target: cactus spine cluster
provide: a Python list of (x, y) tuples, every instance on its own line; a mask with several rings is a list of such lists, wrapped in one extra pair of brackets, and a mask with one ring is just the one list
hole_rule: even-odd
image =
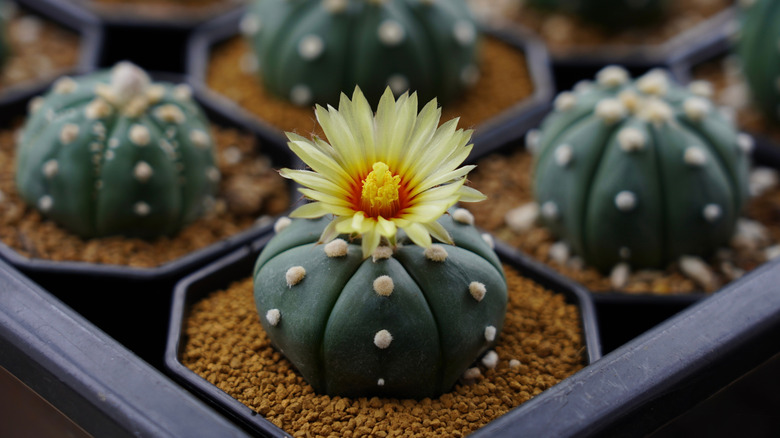
[(751, 90), (751, 94), (758, 107), (772, 120), (780, 123), (780, 25), (780, 2), (769, 0), (740, 1), (743, 6), (741, 10), (741, 28), (739, 40), (736, 47), (742, 63), (742, 67), (745, 78)]
[(19, 194), (28, 203), (69, 231), (86, 238), (119, 234), (134, 237), (151, 238), (175, 233), (185, 224), (194, 220), (211, 205), (221, 176), (215, 164), (210, 128), (187, 86), (151, 82), (147, 74), (133, 64), (125, 62), (116, 65), (112, 70), (78, 78), (64, 77), (55, 82), (50, 92), (31, 101), (29, 115), (17, 146), (16, 182)]
[(534, 192), (544, 224), (567, 243), (591, 265), (606, 270), (623, 261), (638, 267), (661, 267), (683, 255), (706, 255), (727, 242), (732, 234), (741, 208), (747, 197), (747, 179), (752, 138), (735, 131), (733, 124), (715, 109), (708, 98), (711, 88), (708, 83), (694, 82), (687, 89), (671, 82), (664, 71), (655, 70), (633, 82), (624, 69), (612, 66), (599, 72), (595, 83), (581, 83), (571, 92), (563, 92), (555, 99), (555, 109), (543, 122), (540, 130), (529, 137), (529, 147), (536, 151), (534, 173)]
[(643, 1), (629, 0), (531, 0), (530, 4), (536, 7), (555, 10), (574, 14), (586, 20), (608, 28), (624, 28), (639, 24), (649, 23), (658, 20), (666, 13), (671, 2), (667, 0), (647, 0)]
[(478, 29), (464, 0), (435, 1), (431, 0), (255, 0), (240, 26), (251, 42), (265, 87), (276, 95), (304, 107), (315, 103), (336, 105), (340, 92), (353, 90), (357, 84), (372, 103), (376, 103), (388, 85), (397, 96), (408, 90), (416, 91), (423, 102), (436, 97), (441, 103), (453, 100), (465, 89), (476, 82), (479, 76), (477, 64)]
[(275, 346), (294, 364), (317, 392), (346, 396), (383, 396), (405, 398), (434, 397), (450, 389), (468, 366), (493, 344), (503, 325), (507, 302), (507, 289), (501, 265), (490, 244), (473, 226), (473, 218), (466, 210), (458, 209), (439, 220), (451, 235), (456, 245), (436, 244), (427, 249), (414, 245), (400, 233), (397, 247), (379, 246), (371, 258), (363, 258), (359, 239), (354, 241), (344, 236), (325, 245), (316, 243), (329, 220), (282, 219), (277, 225), (279, 232), (268, 244), (257, 260), (254, 273), (256, 303), (263, 326)]

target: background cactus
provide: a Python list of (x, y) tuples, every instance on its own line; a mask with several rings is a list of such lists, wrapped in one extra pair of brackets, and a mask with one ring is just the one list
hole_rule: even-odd
[(304, 377), (318, 392), (348, 396), (372, 395), (409, 398), (433, 397), (449, 390), (468, 366), (493, 344), (503, 325), (508, 294), (501, 264), (491, 247), (473, 226), (473, 218), (464, 210), (454, 210), (452, 217), (445, 215), (440, 220), (458, 246), (437, 244), (426, 250), (411, 243), (400, 233), (396, 251), (381, 245), (371, 257), (363, 259), (360, 242), (337, 239), (325, 245), (316, 244), (329, 219), (294, 220), (276, 235), (268, 244), (257, 260), (254, 274), (256, 302), (263, 326), (275, 346), (294, 364)]
[(146, 73), (130, 63), (119, 63), (111, 71), (78, 78), (63, 77), (57, 81), (47, 95), (33, 99), (30, 104), (30, 115), (23, 128), (17, 147), (16, 183), (20, 195), (27, 202), (68, 230), (84, 238), (118, 234), (148, 238), (175, 233), (185, 224), (197, 218), (212, 201), (221, 175), (215, 165), (209, 126), (186, 85), (151, 83)]
[(303, 106), (329, 103), (335, 105), (342, 91), (352, 91), (358, 84), (371, 103), (376, 103), (386, 87), (390, 86), (396, 95), (408, 90), (417, 91), (422, 102), (437, 97), (440, 103), (451, 101), (478, 79), (477, 54), (478, 30), (464, 0), (431, 1), (427, 0), (255, 0), (242, 23), (242, 29), (250, 40), (255, 52), (264, 84), (274, 94)]
[(610, 28), (621, 28), (653, 22), (661, 18), (668, 10), (670, 0), (646, 0), (642, 1), (630, 0), (530, 0), (530, 4), (538, 8), (549, 9), (575, 14), (588, 21)]
[(707, 97), (711, 91), (708, 83), (694, 82), (687, 90), (669, 81), (665, 72), (656, 69), (635, 81), (620, 67), (609, 67), (599, 72), (595, 83), (580, 83), (573, 92), (563, 92), (556, 98), (554, 111), (543, 121), (540, 132), (530, 135), (528, 144), (535, 152), (534, 196), (539, 204), (543, 222), (590, 264), (605, 271), (623, 260), (637, 267), (661, 267), (683, 255), (706, 255), (726, 243), (732, 234), (740, 210), (746, 199), (751, 138), (734, 130), (732, 123), (715, 110)]
[(742, 1), (742, 6), (740, 15), (741, 27), (740, 36), (736, 47), (737, 53), (741, 59), (744, 76), (751, 90), (751, 94), (758, 107), (772, 120), (780, 123), (780, 25), (780, 2), (768, 0)]
[(0, 68), (3, 67), (9, 55), (9, 44), (7, 38), (7, 19), (6, 15), (7, 11), (7, 5), (4, 0), (0, 0)]

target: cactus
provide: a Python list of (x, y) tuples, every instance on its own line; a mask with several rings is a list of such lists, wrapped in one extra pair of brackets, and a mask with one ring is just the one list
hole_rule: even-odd
[(0, 0), (0, 68), (3, 67), (9, 55), (9, 49), (10, 49), (6, 34), (7, 23), (6, 22), (7, 20), (5, 16), (7, 11), (7, 6), (4, 1)]
[(363, 258), (360, 243), (343, 236), (325, 245), (315, 243), (330, 220), (286, 219), (285, 227), (270, 241), (258, 259), (254, 271), (256, 304), (264, 328), (275, 346), (284, 353), (316, 391), (341, 396), (383, 396), (405, 398), (434, 397), (450, 389), (468, 366), (492, 345), (503, 324), (507, 300), (507, 289), (500, 262), (490, 246), (473, 225), (473, 218), (466, 210), (458, 209), (438, 220), (452, 236), (456, 245), (436, 244), (426, 249), (415, 245), (400, 234), (396, 250), (380, 245), (370, 258)]
[(780, 25), (780, 2), (768, 0), (756, 0), (739, 2), (743, 5), (740, 16), (741, 28), (740, 35), (736, 48), (737, 54), (741, 59), (744, 76), (751, 90), (752, 97), (760, 109), (771, 121), (780, 122)]
[(451, 101), (478, 79), (477, 52), (479, 33), (464, 0), (433, 1), (429, 0), (255, 0), (241, 24), (242, 30), (248, 37), (255, 53), (264, 85), (274, 94), (303, 107), (315, 103), (336, 105), (341, 91), (352, 90), (358, 84), (371, 103), (376, 103), (386, 87), (390, 86), (396, 95), (408, 90), (416, 91), (424, 102), (435, 97), (442, 103)]
[(61, 77), (45, 96), (33, 99), (30, 104), (30, 114), (22, 130), (17, 147), (16, 183), (20, 197), (69, 231), (86, 238), (119, 234), (131, 237), (151, 238), (162, 235), (171, 235), (203, 213), (212, 202), (221, 175), (215, 165), (210, 128), (187, 86), (150, 82), (148, 75), (136, 66), (123, 61), (110, 70), (78, 78)]
[(708, 83), (694, 82), (687, 89), (671, 82), (664, 71), (654, 70), (633, 82), (622, 68), (612, 66), (599, 71), (596, 83), (582, 82), (571, 92), (561, 93), (555, 100), (555, 110), (543, 121), (540, 131), (528, 136), (528, 146), (536, 152), (534, 167), (534, 195), (540, 207), (542, 221), (590, 264), (604, 271), (623, 261), (638, 267), (661, 267), (683, 255), (707, 255), (729, 240), (746, 197), (751, 137), (736, 132), (731, 122), (716, 110), (708, 99), (711, 89)]
[(540, 8), (557, 10), (577, 15), (590, 22), (609, 28), (621, 28), (650, 23), (658, 20), (666, 13), (671, 2), (667, 0), (646, 0), (642, 1), (630, 0), (531, 0), (530, 5)]

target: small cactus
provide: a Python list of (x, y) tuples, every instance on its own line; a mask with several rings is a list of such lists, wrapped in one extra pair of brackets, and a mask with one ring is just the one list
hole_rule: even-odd
[(45, 96), (34, 98), (30, 103), (30, 114), (23, 128), (17, 147), (16, 182), (19, 194), (28, 203), (69, 231), (86, 238), (119, 234), (131, 237), (151, 238), (174, 233), (203, 213), (212, 201), (221, 175), (215, 165), (210, 128), (199, 107), (191, 98), (191, 90), (185, 85), (151, 83), (147, 74), (133, 64), (121, 62), (110, 71), (78, 78), (62, 77)]
[(388, 85), (397, 96), (408, 90), (416, 91), (422, 100), (437, 98), (440, 103), (452, 101), (479, 78), (477, 65), (478, 29), (464, 0), (433, 1), (429, 0), (254, 0), (241, 25), (254, 50), (263, 82), (273, 94), (302, 106), (338, 103), (340, 93), (359, 86), (370, 101), (375, 104)]
[(694, 82), (686, 89), (671, 82), (664, 71), (654, 70), (633, 82), (623, 68), (611, 66), (599, 72), (595, 83), (583, 82), (570, 92), (563, 92), (555, 100), (555, 109), (542, 123), (541, 130), (528, 137), (529, 148), (536, 152), (534, 168), (534, 195), (539, 205), (543, 223), (567, 243), (591, 265), (606, 271), (622, 261), (638, 267), (661, 267), (683, 255), (707, 255), (727, 242), (733, 233), (736, 221), (746, 198), (751, 138), (734, 130), (733, 124), (715, 109), (708, 98), (711, 88), (708, 83)]
[(668, 11), (668, 6), (672, 3), (668, 0), (645, 0), (641, 1), (633, 0), (531, 0), (530, 4), (538, 8), (549, 9), (575, 14), (590, 22), (609, 28), (620, 28), (649, 23), (658, 20)]
[(780, 122), (780, 25), (780, 2), (771, 0), (741, 1), (742, 6), (740, 15), (741, 29), (736, 49), (738, 55), (741, 59), (744, 76), (751, 90), (751, 94), (758, 107), (774, 122)]
[(451, 235), (456, 245), (435, 244), (426, 249), (416, 245), (400, 234), (395, 250), (388, 246), (379, 246), (369, 258), (363, 258), (360, 242), (344, 236), (324, 245), (316, 243), (330, 219), (286, 221), (261, 254), (255, 266), (255, 299), (263, 327), (276, 347), (291, 361), (316, 391), (341, 396), (381, 396), (411, 398), (434, 397), (449, 390), (468, 367), (493, 344), (503, 325), (507, 299), (507, 290), (500, 262), (490, 246), (471, 223), (470, 216), (465, 210), (455, 210), (451, 216), (444, 216), (439, 221)]

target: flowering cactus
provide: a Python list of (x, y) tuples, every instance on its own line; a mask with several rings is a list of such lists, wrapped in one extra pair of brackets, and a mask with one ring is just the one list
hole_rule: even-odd
[(530, 4), (537, 7), (572, 13), (594, 23), (607, 27), (626, 27), (655, 21), (667, 13), (670, 0), (646, 0), (642, 1), (630, 0), (531, 0)]
[(555, 99), (555, 111), (542, 122), (540, 134), (529, 136), (529, 147), (536, 151), (534, 190), (544, 224), (565, 241), (590, 264), (604, 270), (624, 261), (638, 267), (660, 267), (684, 255), (706, 255), (727, 242), (733, 232), (738, 215), (747, 197), (747, 179), (751, 138), (736, 132), (732, 124), (713, 108), (707, 96), (711, 91), (708, 83), (696, 82), (686, 89), (670, 82), (664, 72), (656, 69), (635, 81), (620, 67), (608, 67), (598, 73), (596, 83), (582, 83), (572, 92), (563, 92)]
[(494, 342), (503, 325), (507, 299), (506, 284), (500, 262), (487, 241), (473, 228), (473, 217), (463, 208), (444, 214), (455, 202), (482, 200), (482, 194), (463, 185), (466, 173), (474, 166), (456, 167), (468, 156), (470, 132), (455, 129), (456, 119), (437, 128), (440, 112), (433, 101), (417, 116), (416, 96), (402, 95), (396, 103), (389, 89), (382, 97), (375, 119), (367, 101), (358, 88), (351, 102), (344, 96), (338, 110), (317, 108), (317, 117), (331, 144), (317, 138), (311, 141), (290, 133), (290, 146), (313, 171), (283, 169), (281, 174), (307, 187), (300, 191), (314, 201), (298, 208), (292, 215), (302, 219), (277, 221), (278, 232), (257, 259), (254, 274), (255, 301), (264, 327), (273, 343), (295, 366), (316, 391), (347, 396), (375, 395), (418, 398), (432, 397), (450, 389), (468, 366)]
[(780, 42), (780, 2), (768, 0), (741, 1), (741, 32), (736, 48), (741, 59), (744, 76), (751, 90), (752, 97), (762, 111), (772, 120), (780, 122), (780, 50), (779, 46)]
[(23, 128), (17, 148), (16, 184), (20, 195), (25, 201), (68, 230), (85, 238), (118, 234), (146, 238), (173, 234), (185, 224), (197, 218), (212, 202), (220, 177), (215, 161), (209, 126), (186, 85), (151, 83), (146, 73), (131, 63), (118, 63), (111, 71), (78, 78), (63, 77), (57, 81), (47, 95), (33, 99), (30, 104), (30, 115)]
[(450, 101), (478, 79), (477, 54), (478, 30), (464, 0), (431, 1), (427, 0), (255, 0), (241, 25), (254, 50), (264, 84), (271, 92), (296, 104), (306, 106), (312, 103), (337, 104), (341, 90), (351, 90), (358, 84), (371, 102), (376, 102), (388, 85), (397, 95), (408, 90), (416, 90), (425, 101), (434, 97), (443, 102)]

